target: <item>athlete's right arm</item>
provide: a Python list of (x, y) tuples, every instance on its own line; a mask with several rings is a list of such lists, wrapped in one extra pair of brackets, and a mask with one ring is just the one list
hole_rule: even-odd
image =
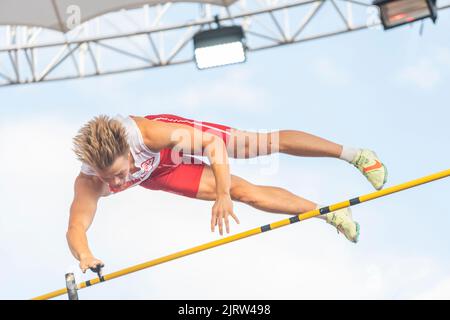
[(80, 173), (80, 175), (76, 178), (74, 186), (74, 198), (70, 210), (70, 216), (67, 234), (66, 234), (69, 247), (74, 257), (80, 261), (80, 267), (84, 273), (89, 268), (94, 268), (98, 265), (103, 263), (99, 260), (95, 258), (89, 248), (86, 233), (94, 218), (98, 201), (101, 196), (106, 194), (106, 184), (102, 182), (97, 176), (91, 176)]

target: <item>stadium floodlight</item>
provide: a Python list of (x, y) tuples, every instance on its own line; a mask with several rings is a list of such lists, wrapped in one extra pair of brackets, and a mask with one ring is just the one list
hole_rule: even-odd
[(241, 26), (219, 27), (217, 28), (198, 32), (193, 38), (194, 44), (194, 55), (198, 69), (202, 69), (220, 66), (237, 63), (241, 63), (246, 61), (246, 53), (245, 38), (243, 30)]
[(437, 18), (437, 11), (436, 0), (374, 0), (373, 5), (379, 6), (381, 19), (385, 30), (389, 29), (423, 19), (430, 18), (435, 22)]

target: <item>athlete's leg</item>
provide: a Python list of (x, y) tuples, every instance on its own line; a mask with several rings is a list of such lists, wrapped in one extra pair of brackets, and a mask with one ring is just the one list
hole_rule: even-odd
[(227, 146), (229, 156), (236, 158), (250, 158), (262, 155), (266, 155), (279, 152), (296, 156), (315, 157), (330, 157), (342, 159), (356, 167), (369, 181), (377, 190), (381, 189), (387, 181), (387, 170), (385, 166), (374, 152), (368, 149), (351, 148), (302, 131), (288, 130), (284, 130), (267, 133), (261, 133), (244, 131), (235, 129), (230, 129), (230, 136)]
[(337, 158), (342, 155), (343, 147), (344, 146), (302, 131), (292, 130), (284, 130), (267, 133), (260, 133), (240, 130), (218, 124), (206, 122), (202, 122), (173, 115), (150, 115), (145, 118), (159, 121), (176, 123), (190, 126), (194, 126), (199, 129), (220, 136), (227, 145), (229, 155), (236, 158), (249, 158), (279, 152), (298, 156), (319, 157), (333, 157)]
[[(250, 205), (258, 209), (268, 212), (290, 214), (297, 214), (315, 209), (317, 204), (311, 201), (298, 196), (282, 188), (269, 186), (263, 186), (255, 185), (237, 176), (232, 175), (230, 192), (233, 200), (239, 201)], [(214, 174), (210, 166), (205, 165), (202, 174), (196, 198), (204, 200), (215, 200), (216, 196), (215, 179)]]
[[(242, 202), (264, 211), (274, 213), (279, 213), (297, 215), (317, 208), (317, 204), (294, 194), (282, 188), (269, 186), (263, 186), (255, 185), (239, 177), (232, 175), (230, 192), (233, 200)], [(359, 235), (359, 225), (353, 221), (350, 208), (346, 208), (326, 214), (325, 216), (318, 216), (318, 218), (322, 218), (342, 232), (351, 242), (357, 242)], [(202, 173), (196, 198), (204, 200), (216, 200), (216, 195), (215, 178), (212, 170), (209, 166), (205, 165)]]
[(265, 133), (252, 132), (235, 129), (231, 129), (228, 147), (229, 155), (236, 158), (249, 158), (279, 152), (297, 156), (314, 157), (333, 157), (338, 158), (342, 154), (343, 146), (333, 142), (311, 134), (302, 131), (290, 130), (284, 130)]

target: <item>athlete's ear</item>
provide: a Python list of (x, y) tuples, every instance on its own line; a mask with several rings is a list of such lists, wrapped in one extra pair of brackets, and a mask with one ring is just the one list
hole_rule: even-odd
[(134, 162), (133, 159), (134, 161), (131, 151), (128, 151), (128, 162), (130, 165), (134, 165)]

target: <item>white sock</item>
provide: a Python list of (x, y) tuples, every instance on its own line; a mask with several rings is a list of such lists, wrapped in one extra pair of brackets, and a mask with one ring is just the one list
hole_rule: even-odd
[(351, 163), (355, 158), (357, 154), (361, 149), (357, 148), (350, 147), (346, 146), (343, 146), (343, 149), (341, 154), (339, 158), (348, 162), (349, 163)]

